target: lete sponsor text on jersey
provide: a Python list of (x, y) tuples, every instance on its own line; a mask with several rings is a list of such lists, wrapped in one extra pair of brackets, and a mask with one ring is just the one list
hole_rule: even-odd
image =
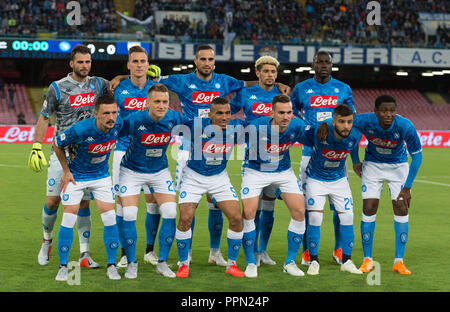
[(310, 104), (312, 108), (329, 107), (337, 107), (338, 103), (338, 97), (335, 95), (322, 95), (318, 96), (311, 96), (310, 99)]
[(95, 103), (95, 96), (93, 92), (89, 92), (91, 93), (85, 93), (74, 95), (70, 95), (70, 103), (71, 107), (76, 107), (94, 105)]
[(271, 110), (272, 108), (272, 104), (270, 103), (258, 103), (256, 102), (252, 104), (252, 110), (253, 114), (258, 115), (270, 115)]
[(281, 144), (265, 144), (265, 151), (268, 153), (275, 154), (279, 154), (287, 151), (292, 145), (292, 141)]
[(140, 110), (145, 106), (146, 98), (128, 98), (128, 97), (124, 99), (124, 108), (127, 110)]
[(215, 98), (220, 96), (220, 93), (218, 92), (193, 92), (192, 95), (192, 100), (193, 104), (211, 104), (212, 100)]
[(143, 133), (141, 136), (141, 144), (146, 145), (165, 145), (169, 143), (171, 139), (171, 135), (170, 131), (165, 133)]
[(398, 143), (397, 141), (393, 141), (385, 139), (378, 138), (373, 136), (370, 136), (369, 139), (370, 142), (375, 145), (381, 147), (393, 149), (397, 147)]
[(231, 151), (232, 147), (232, 145), (230, 142), (224, 143), (203, 142), (203, 147), (202, 149), (205, 154), (227, 154)]
[(330, 160), (339, 161), (345, 159), (346, 157), (350, 152), (349, 150), (345, 150), (341, 151), (332, 150), (325, 148), (323, 148), (322, 151), (322, 156)]
[(110, 141), (101, 143), (97, 143), (89, 144), (88, 151), (89, 154), (105, 154), (111, 151), (115, 146), (115, 144), (116, 140), (112, 140)]

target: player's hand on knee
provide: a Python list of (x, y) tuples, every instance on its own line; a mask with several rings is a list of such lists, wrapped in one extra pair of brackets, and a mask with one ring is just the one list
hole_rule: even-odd
[(411, 196), (409, 188), (403, 187), (396, 200), (397, 204), (397, 207), (402, 210), (405, 210), (406, 208), (406, 214), (410, 204)]
[(28, 166), (34, 171), (36, 172), (40, 172), (41, 171), (43, 166), (47, 166), (48, 164), (44, 154), (42, 151), (42, 147), (41, 143), (37, 142), (35, 142), (32, 147), (32, 150), (30, 154), (28, 162)]
[(322, 142), (326, 140), (328, 135), (328, 124), (326, 122), (322, 122), (319, 127), (316, 135), (319, 140), (320, 141)]

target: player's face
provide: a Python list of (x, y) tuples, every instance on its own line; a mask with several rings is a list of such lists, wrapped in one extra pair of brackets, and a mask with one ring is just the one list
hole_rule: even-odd
[(353, 125), (353, 114), (348, 116), (344, 116), (334, 115), (332, 123), (334, 127), (335, 136), (339, 139), (343, 139), (349, 136), (351, 130)]
[(76, 77), (74, 78), (82, 79), (86, 78), (88, 75), (91, 69), (91, 55), (88, 53), (84, 54), (80, 53), (76, 53), (73, 60), (70, 61), (70, 67), (72, 68), (73, 72)]
[(231, 118), (231, 111), (230, 106), (229, 104), (226, 104), (222, 105), (215, 105), (213, 109), (209, 112), (209, 118), (211, 119), (211, 123), (214, 125), (218, 125), (220, 127), (224, 130), (225, 130)]
[(276, 102), (275, 109), (272, 109), (271, 114), (272, 119), (273, 117), (273, 125), (278, 125), (280, 130), (280, 132), (282, 132), (286, 130), (290, 122), (293, 117), (292, 104), (291, 102), (284, 103), (280, 102)]
[(277, 76), (277, 70), (276, 66), (268, 64), (264, 64), (259, 71), (257, 70), (256, 69), (256, 74), (258, 78), (260, 83), (264, 85), (266, 87), (272, 87), (275, 83)]
[(382, 102), (377, 110), (376, 107), (374, 111), (378, 119), (378, 121), (381, 127), (385, 129), (389, 128), (392, 124), (395, 118), (396, 114), (396, 103), (390, 102)]
[(206, 77), (207, 77), (211, 75), (215, 65), (215, 55), (214, 50), (210, 49), (206, 50), (201, 50), (199, 51), (194, 59), (194, 62), (196, 66), (198, 72), (201, 76)]
[(109, 104), (101, 104), (97, 111), (93, 112), (96, 118), (96, 122), (97, 126), (100, 130), (104, 132), (108, 132), (110, 129), (114, 128), (118, 113), (118, 106), (116, 102)]
[(317, 54), (315, 58), (313, 64), (313, 69), (315, 73), (315, 76), (321, 78), (321, 79), (325, 79), (331, 76), (332, 68), (332, 62), (331, 57), (327, 54)]
[(147, 99), (147, 104), (149, 108), (149, 113), (150, 117), (154, 120), (160, 120), (164, 117), (167, 112), (169, 108), (169, 94), (166, 92), (156, 91), (152, 91), (149, 95)]
[(142, 52), (133, 52), (129, 57), (129, 59), (127, 63), (127, 67), (130, 72), (130, 76), (138, 78), (141, 78), (146, 75), (147, 70), (149, 65), (148, 61), (148, 57), (146, 53)]

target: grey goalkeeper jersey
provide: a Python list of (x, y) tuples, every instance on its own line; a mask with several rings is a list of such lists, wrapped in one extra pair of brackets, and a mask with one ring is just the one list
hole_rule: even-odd
[(109, 80), (97, 77), (92, 77), (88, 76), (85, 82), (78, 82), (71, 77), (71, 72), (67, 76), (57, 81), (52, 82), (49, 87), (47, 93), (41, 112), (41, 114), (48, 118), (55, 113), (56, 121), (54, 136), (55, 137), (77, 122), (84, 119), (94, 116), (94, 108), (95, 100), (101, 95), (108, 91)]

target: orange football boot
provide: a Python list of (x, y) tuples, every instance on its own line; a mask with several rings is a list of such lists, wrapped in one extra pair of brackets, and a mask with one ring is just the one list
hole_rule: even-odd
[(189, 277), (189, 266), (182, 264), (180, 268), (178, 270), (176, 274), (176, 277), (181, 278), (185, 278)]
[(373, 270), (373, 261), (369, 258), (364, 258), (364, 260), (360, 268), (358, 269), (362, 272), (367, 273)]
[(228, 274), (232, 276), (239, 277), (244, 277), (245, 275), (245, 273), (240, 270), (235, 263), (226, 270), (226, 274)]
[(393, 268), (393, 272), (397, 272), (402, 275), (411, 275), (411, 271), (408, 270), (402, 261), (398, 261), (398, 262), (394, 264)]

